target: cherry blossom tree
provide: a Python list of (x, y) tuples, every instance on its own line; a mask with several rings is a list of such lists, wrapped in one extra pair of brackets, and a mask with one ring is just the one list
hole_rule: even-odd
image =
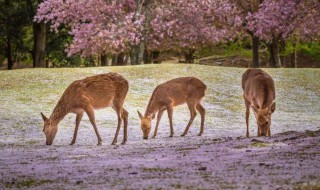
[(69, 28), (73, 39), (67, 48), (69, 55), (76, 54), (87, 56), (96, 54), (130, 52), (131, 61), (138, 64), (143, 56), (145, 47), (148, 52), (155, 49), (162, 50), (183, 49), (192, 52), (197, 48), (229, 41), (235, 37), (250, 36), (252, 40), (253, 60), (253, 67), (260, 67), (259, 54), (259, 45), (261, 40), (267, 43), (272, 51), (276, 66), (282, 66), (277, 58), (279, 54), (279, 40), (284, 40), (294, 35), (300, 38), (305, 39), (319, 35), (319, 0), (313, 0), (188, 0), (115, 0), (94, 0), (90, 1), (80, 0), (45, 0), (39, 7), (35, 21), (40, 22), (50, 22), (52, 29), (56, 31), (62, 26)]
[[(149, 49), (162, 47), (162, 49), (183, 48), (193, 49), (200, 46), (222, 42), (231, 39), (236, 32), (228, 29), (230, 25), (236, 26), (238, 21), (229, 15), (234, 13), (233, 7), (228, 4), (224, 4), (222, 0), (187, 1), (173, 0), (154, 1), (146, 0), (128, 0), (108, 1), (102, 0), (86, 1), (82, 0), (78, 1), (72, 0), (46, 0), (39, 6), (37, 15), (34, 19), (38, 22), (50, 22), (52, 30), (58, 31), (60, 26), (65, 26), (70, 28), (70, 33), (73, 37), (73, 40), (67, 49), (69, 55), (76, 54), (80, 54), (84, 56), (107, 52), (112, 53), (116, 53), (128, 51), (135, 52), (141, 56), (131, 56), (132, 61), (141, 58), (142, 47), (147, 43)], [(151, 4), (152, 12), (148, 12)], [(146, 20), (144, 15), (148, 15)]]
[(70, 34), (74, 37), (71, 43), (67, 48), (68, 55), (79, 54), (86, 56), (97, 54), (102, 54), (106, 52), (113, 53), (123, 52), (129, 49), (132, 45), (140, 43), (141, 32), (143, 28), (142, 25), (144, 18), (144, 16), (138, 13), (136, 4), (134, 0), (120, 0), (114, 1), (110, 0), (94, 0), (90, 1), (82, 0), (46, 0), (39, 5), (39, 6), (35, 21), (40, 22), (50, 22), (51, 29), (58, 31), (59, 27), (64, 26), (70, 28)]
[(279, 56), (279, 41), (287, 39), (293, 35), (300, 37), (300, 39), (306, 39), (319, 36), (320, 20), (320, 1), (300, 0), (265, 0), (259, 7), (259, 11), (252, 14), (250, 12), (247, 17), (248, 22), (247, 26), (248, 30), (252, 31), (254, 35), (267, 42), (270, 54), (271, 61), (273, 66), (277, 67), (281, 67), (281, 62)]
[(148, 48), (151, 49), (171, 50), (184, 49), (188, 55), (188, 53), (193, 53), (196, 48), (217, 44), (231, 40), (237, 34), (237, 30), (234, 29), (241, 24), (240, 20), (236, 14), (234, 7), (222, 0), (204, 0), (200, 1), (188, 0), (183, 1), (179, 0), (163, 0), (158, 3), (153, 12), (153, 18), (151, 22), (151, 27), (150, 38), (153, 39), (149, 41)]

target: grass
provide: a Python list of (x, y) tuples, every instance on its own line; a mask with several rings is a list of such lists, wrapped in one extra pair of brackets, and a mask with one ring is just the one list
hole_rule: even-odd
[(7, 183), (5, 184), (5, 188), (13, 188), (17, 189), (15, 188), (22, 189), (29, 188), (42, 185), (47, 183), (51, 183), (54, 181), (48, 180), (44, 180), (28, 179), (23, 179), (25, 180), (17, 181), (12, 181), (11, 183)]
[[(11, 134), (17, 131), (12, 131), (11, 127), (23, 131), (35, 131), (36, 126), (40, 128), (43, 124), (40, 116), (40, 112), (44, 112), (46, 116), (50, 115), (55, 105), (68, 85), (75, 80), (81, 79), (85, 77), (97, 74), (111, 72), (117, 72), (124, 76), (129, 82), (129, 91), (126, 99), (125, 106), (129, 113), (130, 125), (138, 125), (136, 110), (144, 111), (154, 88), (159, 84), (171, 79), (184, 76), (195, 76), (202, 80), (207, 86), (206, 95), (204, 99), (204, 106), (207, 110), (206, 115), (206, 126), (232, 132), (236, 129), (245, 130), (244, 115), (244, 108), (241, 85), (241, 79), (242, 73), (247, 69), (239, 68), (206, 66), (202, 65), (178, 64), (157, 64), (153, 65), (111, 67), (76, 68), (42, 69), (27, 69), (8, 71), (0, 71), (0, 103), (1, 107), (0, 112), (0, 127), (6, 129), (0, 131), (1, 135), (6, 134)], [(314, 124), (319, 121), (320, 107), (316, 105), (320, 102), (320, 69), (264, 69), (274, 77), (276, 87), (277, 99), (276, 97), (277, 107), (275, 114), (275, 124), (282, 128), (289, 128), (307, 123)], [(189, 118), (189, 112), (186, 105), (175, 108), (174, 113), (174, 122), (185, 125)], [(116, 121), (116, 117), (113, 118), (114, 111), (110, 108), (108, 113), (114, 120), (108, 121), (107, 126), (113, 127)], [(73, 118), (65, 117), (67, 125), (73, 127), (74, 123)], [(104, 113), (98, 113), (96, 117), (99, 122), (103, 121)], [(195, 121), (196, 125), (200, 124), (196, 117)], [(251, 119), (252, 126), (255, 121)], [(162, 121), (165, 125), (168, 121)]]
[(164, 173), (176, 171), (174, 169), (170, 168), (143, 168), (141, 169), (145, 172), (152, 173)]
[(268, 147), (269, 146), (268, 143), (259, 142), (255, 142), (251, 144), (252, 147), (261, 148)]
[(319, 190), (320, 188), (320, 184), (319, 182), (315, 184), (313, 183), (303, 183), (297, 184), (294, 188), (293, 186), (293, 190)]

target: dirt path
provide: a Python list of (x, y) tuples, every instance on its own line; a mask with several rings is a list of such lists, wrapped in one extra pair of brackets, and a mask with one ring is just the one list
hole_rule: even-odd
[(320, 146), (320, 130), (316, 131), (307, 131), (302, 133), (294, 132), (288, 132), (276, 135), (270, 138), (251, 138), (247, 139), (242, 137), (224, 138), (214, 138), (209, 136), (197, 137), (190, 135), (184, 138), (178, 137), (171, 138), (161, 137), (157, 139), (141, 140), (136, 140), (124, 146), (112, 146), (106, 142), (101, 146), (79, 144), (74, 146), (60, 145), (49, 146), (39, 145), (0, 144), (1, 153), (0, 162), (0, 189), (23, 189), (27, 188), (36, 189), (173, 189), (299, 189), (320, 188)]

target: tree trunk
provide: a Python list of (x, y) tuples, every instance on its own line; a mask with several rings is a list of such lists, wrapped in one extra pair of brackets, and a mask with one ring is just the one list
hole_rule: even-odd
[(270, 54), (270, 66), (273, 67), (279, 68), (281, 67), (281, 63), (279, 51), (279, 40), (277, 38), (273, 37), (271, 44), (268, 46)]
[(140, 64), (139, 59), (139, 47), (141, 46), (136, 45), (132, 47), (130, 53), (130, 57), (131, 65), (136, 65)]
[(129, 63), (130, 57), (128, 53), (126, 53), (125, 56), (124, 61), (124, 65), (128, 65)]
[(7, 48), (6, 46), (7, 61), (8, 70), (12, 70), (12, 69), (14, 62), (13, 64), (12, 51), (11, 40), (10, 36), (7, 36), (7, 40), (6, 44)]
[(259, 37), (252, 36), (252, 48), (253, 60), (252, 58), (253, 66), (252, 64), (253, 68), (260, 68), (261, 66), (259, 54), (259, 41), (260, 43)]
[(125, 59), (125, 54), (123, 53), (119, 53), (121, 54), (115, 55), (112, 57), (112, 66), (118, 66), (125, 65), (125, 61), (124, 57)]
[(186, 63), (194, 63), (194, 57), (195, 49), (189, 49), (188, 52), (187, 52), (184, 54)]
[(293, 68), (297, 68), (298, 67), (297, 58), (297, 49), (296, 44), (297, 46), (296, 42), (293, 43), (294, 51), (291, 55), (291, 67)]
[(107, 66), (108, 64), (108, 58), (106, 54), (101, 54), (101, 66)]
[(286, 46), (285, 40), (281, 39), (280, 41), (279, 52), (279, 56), (281, 65), (284, 67), (286, 66), (286, 56), (284, 55), (283, 54), (285, 50)]
[(34, 41), (33, 54), (33, 67), (45, 67), (45, 54), (46, 36), (46, 24), (43, 22), (39, 23), (34, 23), (33, 30)]
[(46, 59), (45, 63), (46, 61), (46, 68), (49, 68), (50, 66), (50, 64), (49, 59)]
[(117, 55), (113, 55), (112, 58), (112, 66), (116, 66), (117, 64), (117, 57), (118, 59)]
[(150, 52), (146, 50), (145, 49), (144, 56), (144, 64), (148, 64), (152, 63), (152, 52)]
[(144, 60), (144, 55), (148, 39), (149, 27), (150, 29), (151, 13), (150, 8), (151, 2), (150, 0), (146, 0), (140, 1), (142, 0), (136, 0), (137, 5), (139, 5), (138, 10), (137, 8), (137, 13), (142, 14), (144, 9), (144, 13), (145, 19), (143, 25), (144, 23), (144, 28), (142, 32), (142, 37), (141, 35), (140, 43), (135, 45), (131, 48), (130, 55), (130, 59), (131, 65), (137, 65), (141, 64)]
[(154, 51), (151, 53), (152, 57), (152, 63), (159, 64), (163, 61), (161, 60), (160, 55), (160, 51)]

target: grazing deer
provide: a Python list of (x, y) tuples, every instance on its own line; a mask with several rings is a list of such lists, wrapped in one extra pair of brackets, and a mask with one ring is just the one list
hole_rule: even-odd
[(147, 139), (149, 134), (151, 130), (151, 120), (155, 118), (155, 115), (158, 111), (157, 118), (156, 127), (152, 138), (155, 138), (158, 130), (159, 123), (164, 111), (167, 110), (170, 124), (170, 137), (173, 137), (174, 132), (173, 129), (172, 117), (173, 113), (173, 107), (186, 103), (190, 111), (190, 119), (188, 124), (181, 136), (185, 136), (196, 115), (196, 109), (200, 112), (201, 118), (201, 125), (200, 132), (198, 136), (202, 135), (204, 128), (205, 110), (201, 104), (201, 99), (205, 94), (206, 86), (203, 82), (196, 78), (192, 77), (181, 77), (166, 82), (157, 86), (153, 92), (145, 112), (144, 116), (138, 111), (139, 116), (141, 121), (141, 128), (143, 132), (143, 139)]
[(257, 136), (271, 136), (270, 128), (271, 120), (271, 114), (275, 111), (276, 105), (274, 101), (275, 97), (275, 89), (274, 82), (272, 78), (269, 74), (265, 72), (260, 69), (249, 69), (242, 75), (242, 88), (244, 92), (244, 98), (246, 109), (246, 122), (247, 128), (246, 137), (249, 137), (249, 121), (250, 107), (253, 109), (257, 122), (258, 127)]
[(128, 81), (120, 75), (115, 73), (110, 73), (106, 74), (102, 74), (89, 77), (82, 80), (77, 80), (70, 84), (61, 97), (49, 118), (46, 118), (42, 112), (41, 114), (44, 121), (44, 126), (43, 130), (46, 136), (46, 145), (51, 145), (57, 132), (59, 122), (69, 113), (76, 113), (76, 123), (73, 138), (70, 144), (71, 146), (75, 143), (80, 122), (84, 112), (87, 114), (98, 138), (98, 145), (101, 145), (102, 140), (99, 134), (96, 124), (94, 110), (108, 107), (112, 107), (116, 111), (118, 118), (118, 123), (115, 136), (113, 140), (112, 145), (116, 144), (119, 131), (122, 119), (124, 122), (124, 135), (122, 144), (125, 144), (127, 140), (127, 135), (128, 113), (123, 107), (124, 100), (128, 91)]

